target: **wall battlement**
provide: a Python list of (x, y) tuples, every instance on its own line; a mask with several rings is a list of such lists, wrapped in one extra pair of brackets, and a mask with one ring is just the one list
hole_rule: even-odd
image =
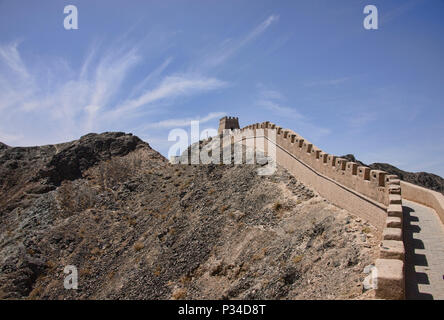
[(239, 117), (230, 117), (224, 116), (226, 117), (221, 118), (219, 122), (218, 134), (220, 134), (224, 131), (222, 130), (231, 130), (240, 129), (238, 118)]
[[(225, 117), (220, 120), (218, 134), (218, 144), (222, 146), (237, 144), (244, 144), (275, 158), (273, 162), (278, 164), (285, 168), (298, 180), (317, 191), (321, 196), (338, 206), (357, 216), (367, 220), (380, 231), (379, 237), (380, 241), (379, 257), (375, 262), (375, 271), (365, 279), (374, 284), (376, 298), (389, 299), (403, 299), (405, 290), (404, 258), (405, 254), (403, 238), (403, 220), (402, 197), (407, 196), (413, 199), (420, 199), (434, 207), (441, 208), (440, 214), (444, 219), (444, 197), (438, 199), (436, 195), (431, 196), (427, 190), (419, 192), (408, 184), (401, 184), (399, 179), (396, 175), (392, 175), (380, 170), (373, 170), (369, 168), (325, 152), (292, 130), (283, 128), (271, 122), (255, 123), (240, 129), (237, 117)], [(178, 159), (173, 159), (173, 163), (179, 163)], [(405, 188), (405, 192), (401, 193), (401, 186)]]
[[(339, 206), (358, 216), (367, 220), (381, 231), (381, 240), (379, 256), (375, 263), (377, 274), (372, 281), (378, 282), (375, 292), (377, 298), (390, 299), (403, 299), (405, 290), (404, 263), (405, 253), (403, 239), (402, 221), (403, 215), (400, 180), (396, 175), (392, 175), (380, 170), (373, 170), (369, 168), (325, 152), (293, 131), (280, 127), (273, 123), (267, 121), (262, 123), (256, 123), (228, 133), (234, 136), (233, 141), (238, 142), (253, 138), (256, 145), (263, 145), (267, 153), (269, 143), (274, 143), (276, 147), (276, 162), (281, 165), (294, 175), (297, 179), (316, 190), (322, 196)], [(275, 141), (269, 140), (269, 133), (275, 129), (276, 136)]]
[(325, 152), (307, 140), (303, 138), (291, 130), (285, 129), (267, 121), (268, 122), (252, 124), (240, 130), (242, 132), (249, 129), (251, 130), (264, 129), (265, 136), (268, 129), (276, 129), (276, 143), (290, 153), (318, 172), (384, 205), (385, 206), (389, 205), (387, 173), (379, 170), (372, 170), (368, 167), (358, 166), (358, 164)]

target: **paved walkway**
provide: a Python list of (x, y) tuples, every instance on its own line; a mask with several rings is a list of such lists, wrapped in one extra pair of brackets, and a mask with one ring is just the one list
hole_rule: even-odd
[(408, 201), (403, 199), (404, 221), (404, 238), (406, 253), (406, 299), (444, 299), (444, 227), (436, 212), (434, 210), (414, 202)]

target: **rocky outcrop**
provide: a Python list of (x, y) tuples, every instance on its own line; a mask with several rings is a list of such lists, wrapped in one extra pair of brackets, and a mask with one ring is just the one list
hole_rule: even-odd
[[(0, 246), (0, 298), (69, 299), (237, 299), (331, 299), (366, 298), (372, 291), (363, 291), (364, 267), (374, 261), (379, 241), (376, 230), (367, 222), (331, 204), (280, 167), (273, 176), (259, 176), (256, 171), (260, 165), (170, 165), (166, 159), (137, 138), (129, 135), (109, 133), (100, 135), (89, 135), (62, 145), (27, 148), (11, 148), (0, 152), (0, 172), (15, 178), (8, 180), (4, 175), (1, 181)], [(78, 267), (79, 290), (63, 289), (64, 267), (69, 264)], [(51, 185), (51, 190), (37, 189)]]
[(81, 177), (84, 171), (101, 161), (105, 161), (110, 159), (114, 156), (123, 156), (134, 150), (138, 147), (146, 146), (147, 144), (135, 136), (121, 132), (108, 132), (101, 134), (95, 134), (93, 133), (83, 136), (77, 141), (63, 147), (56, 153), (52, 157), (46, 165), (44, 169), (40, 170), (35, 179), (47, 178), (47, 183), (57, 186), (64, 180), (73, 180)]
[(88, 134), (75, 141), (54, 145), (31, 147), (8, 147), (0, 150), (0, 189), (2, 193), (0, 200), (0, 212), (13, 210), (17, 204), (26, 198), (28, 194), (41, 194), (53, 190), (65, 180), (74, 180), (80, 178), (87, 169), (102, 161), (106, 161), (114, 157), (123, 156), (139, 148), (146, 148), (150, 149), (149, 145), (131, 134), (126, 134), (122, 132), (107, 132), (100, 134)]

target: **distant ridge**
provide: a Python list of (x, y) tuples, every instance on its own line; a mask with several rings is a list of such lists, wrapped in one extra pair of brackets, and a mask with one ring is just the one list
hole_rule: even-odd
[(410, 172), (404, 171), (392, 165), (385, 163), (373, 163), (369, 165), (365, 164), (361, 161), (357, 160), (353, 154), (348, 154), (341, 157), (351, 161), (356, 162), (362, 165), (370, 167), (372, 169), (385, 171), (391, 174), (397, 175), (401, 180), (417, 185), (439, 192), (444, 194), (444, 179), (437, 175), (431, 173), (423, 172)]

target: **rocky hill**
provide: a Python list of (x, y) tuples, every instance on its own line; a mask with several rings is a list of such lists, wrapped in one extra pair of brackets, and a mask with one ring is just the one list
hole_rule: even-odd
[(0, 143), (0, 150), (8, 148), (9, 147), (5, 144), (1, 142)]
[[(336, 207), (296, 180), (280, 167), (273, 176), (260, 176), (255, 172), (260, 165), (173, 165), (139, 138), (125, 133), (88, 134), (76, 141), (56, 145), (22, 148), (0, 147), (0, 298), (51, 299), (287, 299), (359, 299), (372, 297), (372, 291), (363, 292), (364, 267), (373, 262), (377, 254), (377, 232), (371, 225)], [(65, 265), (75, 265), (79, 272), (79, 290), (66, 290), (63, 286)]]
[(368, 166), (372, 169), (385, 171), (391, 174), (397, 175), (402, 180), (414, 184), (436, 191), (440, 192), (444, 194), (444, 179), (437, 175), (431, 173), (423, 172), (410, 172), (404, 171), (392, 165), (385, 163), (374, 163), (367, 165), (356, 159), (354, 155), (350, 154), (341, 157), (351, 161), (356, 162), (360, 165)]

